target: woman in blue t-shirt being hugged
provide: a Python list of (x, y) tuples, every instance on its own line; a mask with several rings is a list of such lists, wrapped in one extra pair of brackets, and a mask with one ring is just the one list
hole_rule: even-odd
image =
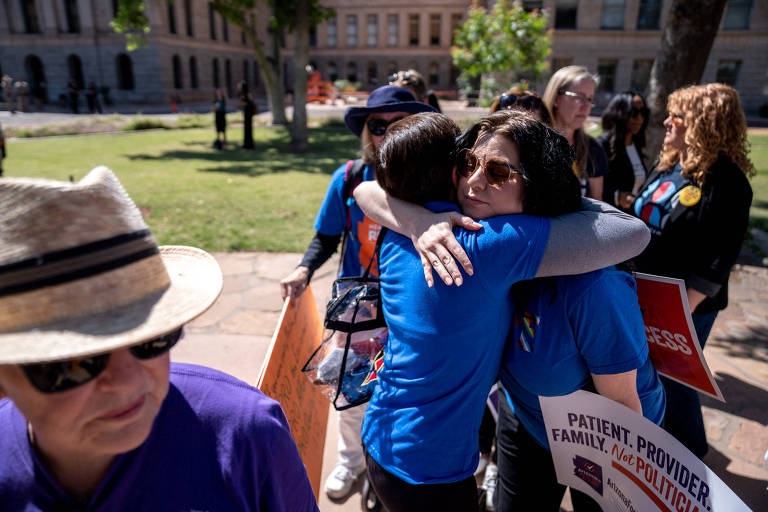
[[(387, 510), (476, 510), (478, 505), (473, 474), (478, 462), (477, 434), (488, 389), (496, 379), (507, 334), (513, 318), (508, 291), (515, 282), (538, 276), (587, 272), (623, 259), (613, 251), (636, 252), (648, 237), (628, 216), (591, 202), (593, 211), (581, 211), (552, 219), (503, 213), (522, 212), (552, 216), (576, 210), (580, 203), (578, 182), (571, 171), (571, 152), (566, 140), (528, 115), (515, 111), (496, 113), (476, 124), (463, 138), (465, 150), (455, 157), (452, 136), (458, 129), (446, 116), (422, 114), (393, 123), (378, 153), (377, 180), (383, 189), (364, 183), (353, 194), (369, 216), (395, 230), (420, 234), (425, 214), (430, 225), (434, 217), (422, 208), (397, 199), (423, 204), (444, 220), (458, 215), (465, 226), (480, 230), (457, 229), (456, 234), (470, 278), (443, 269), (439, 272), (446, 284), (457, 283), (456, 288), (432, 281), (430, 264), (451, 263), (435, 253), (419, 253), (406, 237), (389, 231), (381, 248), (380, 273), (383, 310), (390, 331), (385, 357), (363, 427), (369, 480)], [(457, 214), (456, 197), (466, 213), (485, 219), (478, 224)], [(428, 282), (415, 270), (422, 265)], [(476, 270), (465, 261), (470, 257)]]

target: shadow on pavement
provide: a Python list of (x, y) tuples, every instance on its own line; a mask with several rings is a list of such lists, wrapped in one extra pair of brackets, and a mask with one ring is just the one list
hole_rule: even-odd
[(714, 409), (746, 419), (751, 420), (763, 425), (768, 424), (768, 392), (729, 374), (720, 372), (717, 376), (717, 382), (722, 392), (726, 402), (724, 403), (704, 395), (700, 395), (702, 405)]
[(726, 470), (732, 460), (711, 446), (703, 461), (709, 468), (719, 476), (722, 481), (754, 511), (762, 510), (766, 510), (766, 503), (768, 501), (765, 481), (751, 478), (735, 474)]
[(727, 356), (747, 359), (753, 361), (768, 362), (768, 326), (764, 325), (753, 325), (739, 326), (739, 333), (736, 335), (719, 335), (708, 342), (708, 345), (717, 347), (726, 353)]

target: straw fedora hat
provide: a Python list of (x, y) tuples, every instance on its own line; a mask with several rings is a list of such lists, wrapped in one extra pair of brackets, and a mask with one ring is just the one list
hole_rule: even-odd
[(0, 179), (0, 364), (46, 362), (95, 354), (138, 343), (171, 332), (205, 311), (220, 294), (223, 276), (214, 258), (200, 249), (176, 246), (158, 247), (141, 214), (113, 173), (105, 167), (97, 167), (76, 184), (36, 179)]

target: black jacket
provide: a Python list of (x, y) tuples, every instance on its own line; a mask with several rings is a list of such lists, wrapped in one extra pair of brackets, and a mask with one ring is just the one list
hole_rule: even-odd
[[(642, 254), (633, 260), (634, 268), (641, 272), (684, 279), (687, 285), (708, 296), (694, 311), (701, 314), (722, 310), (727, 306), (727, 286), (731, 268), (739, 255), (748, 224), (750, 207), (752, 199), (752, 189), (745, 174), (729, 158), (721, 157), (713, 165), (701, 190), (702, 196), (697, 204), (687, 207), (679, 203), (672, 212), (660, 235), (653, 235), (648, 246)], [(640, 193), (658, 178), (663, 172), (654, 169), (641, 187)]]
[[(610, 138), (608, 133), (605, 132), (596, 138), (603, 148), (608, 158), (608, 162), (610, 171), (604, 178), (603, 189), (603, 201), (618, 207), (615, 200), (615, 191), (630, 192), (634, 189), (635, 178), (632, 164), (627, 154), (623, 141), (619, 141), (617, 147), (612, 150), (610, 146)], [(649, 174), (643, 163), (646, 175)]]

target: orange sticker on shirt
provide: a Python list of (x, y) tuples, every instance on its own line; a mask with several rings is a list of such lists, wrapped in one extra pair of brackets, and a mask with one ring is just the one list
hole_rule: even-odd
[[(362, 222), (357, 223), (357, 236), (360, 243), (359, 260), (363, 268), (366, 268), (373, 257), (376, 243), (381, 227), (380, 225), (374, 222), (365, 215)], [(378, 278), (378, 262), (374, 262), (371, 268), (371, 275)]]

